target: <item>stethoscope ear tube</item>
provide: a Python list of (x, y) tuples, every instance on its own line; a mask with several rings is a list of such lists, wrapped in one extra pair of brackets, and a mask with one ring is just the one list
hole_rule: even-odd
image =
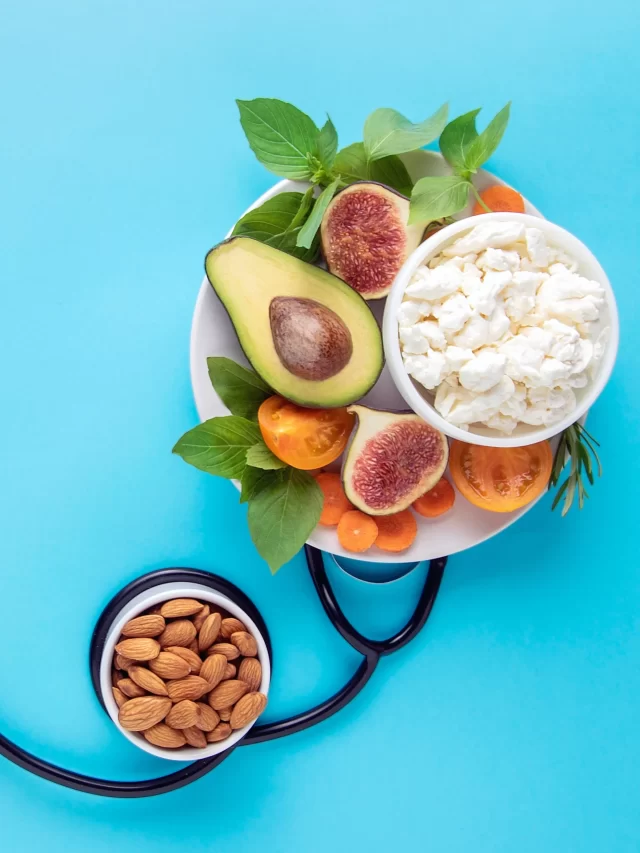
[[(381, 656), (397, 651), (411, 641), (426, 623), (438, 593), (446, 564), (446, 557), (431, 561), (420, 597), (413, 614), (402, 629), (386, 640), (371, 640), (362, 635), (346, 617), (338, 602), (328, 578), (321, 551), (307, 544), (305, 551), (309, 571), (325, 612), (337, 631), (364, 658), (358, 669), (346, 685), (330, 698), (311, 709), (281, 721), (254, 726), (237, 746), (267, 741), (307, 729), (338, 712), (358, 695), (373, 673)], [(170, 774), (150, 780), (120, 782), (100, 779), (62, 768), (38, 758), (0, 734), (0, 754), (23, 769), (56, 784), (94, 795), (122, 798), (146, 797), (166, 793), (185, 786), (209, 773), (231, 754), (233, 748), (211, 758), (201, 760)], [(106, 607), (96, 626), (91, 643), (90, 662), (92, 680), (100, 701), (104, 706), (101, 690), (99, 672), (103, 645), (113, 618), (125, 604), (141, 592), (161, 583), (191, 581), (204, 583), (236, 600), (255, 621), (263, 635), (271, 658), (272, 652), (267, 628), (257, 608), (243, 592), (224, 578), (199, 570), (180, 568), (162, 570), (145, 575), (125, 587)]]

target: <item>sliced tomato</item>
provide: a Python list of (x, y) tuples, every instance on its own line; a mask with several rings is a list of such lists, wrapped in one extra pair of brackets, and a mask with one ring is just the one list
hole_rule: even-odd
[(552, 468), (553, 456), (549, 442), (545, 441), (523, 447), (505, 448), (487, 447), (452, 441), (449, 462), (451, 475), (457, 488), (465, 498), (478, 507), (495, 512), (508, 512), (521, 508), (535, 499), (546, 489)]
[(353, 428), (355, 417), (344, 408), (328, 409), (312, 409), (300, 407), (278, 396), (273, 396), (264, 401), (259, 408), (258, 417), (259, 426), (265, 442), (271, 451), (284, 462), (298, 469), (309, 470), (320, 468), (337, 459), (343, 451)]

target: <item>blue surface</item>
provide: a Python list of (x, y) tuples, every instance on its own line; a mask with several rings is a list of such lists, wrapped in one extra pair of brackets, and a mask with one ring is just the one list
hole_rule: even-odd
[[(592, 247), (611, 277), (621, 308), (623, 344), (612, 381), (591, 415), (590, 426), (601, 441), (605, 475), (584, 512), (561, 520), (545, 501), (501, 537), (451, 561), (429, 628), (405, 652), (384, 662), (361, 700), (313, 732), (244, 750), (190, 789), (150, 801), (105, 801), (57, 788), (0, 762), (1, 847), (8, 851), (166, 853), (179, 850), (254, 853), (419, 849), (457, 853), (631, 853), (640, 847), (640, 668), (640, 582), (636, 536), (640, 403), (637, 395), (640, 243), (638, 233), (640, 106), (640, 22), (636, 3), (542, 0), (532, 6), (506, 2), (423, 3), (264, 2), (13, 0), (0, 8), (0, 249), (2, 377), (0, 551), (2, 568), (0, 728), (40, 754), (85, 772), (129, 779), (162, 772), (164, 765), (139, 752), (118, 735), (98, 707), (87, 677), (87, 647), (94, 622), (110, 595), (143, 571), (166, 565), (193, 565), (223, 572), (255, 598), (268, 621), (275, 645), (276, 671), (269, 716), (288, 714), (328, 695), (348, 677), (358, 660), (328, 626), (299, 557), (272, 579), (253, 549), (232, 486), (192, 470), (169, 453), (175, 439), (196, 421), (188, 374), (188, 334), (205, 251), (273, 180), (254, 159), (240, 132), (234, 97), (274, 96), (291, 100), (320, 120), (328, 109), (345, 143), (359, 139), (363, 118), (375, 107), (389, 104), (418, 121), (448, 98), (455, 114), (483, 104), (487, 117), (513, 98), (512, 124), (490, 167)], [(371, 632), (394, 626), (410, 608), (419, 578), (414, 575), (384, 591), (341, 580), (346, 607)]]

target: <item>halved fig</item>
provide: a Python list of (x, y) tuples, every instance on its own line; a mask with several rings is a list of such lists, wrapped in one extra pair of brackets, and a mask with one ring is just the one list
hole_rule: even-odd
[(330, 272), (342, 279), (367, 300), (379, 299), (387, 295), (395, 277), (404, 262), (420, 243), (425, 225), (408, 226), (410, 199), (381, 184), (373, 182), (357, 182), (340, 191), (330, 203), (323, 217), (321, 225), (322, 248)]
[(345, 453), (342, 475), (345, 492), (352, 504), (369, 515), (387, 515), (398, 512), (410, 506), (416, 499), (435, 486), (445, 471), (448, 459), (448, 443), (446, 437), (413, 413), (399, 413), (377, 410), (354, 404), (346, 410), (357, 415), (357, 424)]

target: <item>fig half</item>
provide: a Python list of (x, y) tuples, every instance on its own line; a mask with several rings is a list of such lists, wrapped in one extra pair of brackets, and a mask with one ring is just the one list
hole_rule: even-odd
[(425, 226), (408, 226), (410, 199), (380, 184), (373, 182), (358, 182), (347, 187), (337, 194), (328, 206), (321, 223), (322, 248), (330, 272), (342, 279), (367, 300), (379, 299), (387, 295), (398, 272), (406, 259), (420, 244)]
[(416, 499), (435, 486), (445, 471), (448, 459), (448, 443), (446, 437), (413, 413), (397, 413), (372, 409), (359, 405), (352, 405), (347, 410), (357, 415), (357, 423), (346, 451), (342, 472), (343, 485), (348, 498), (357, 508), (370, 515), (389, 515), (409, 507)]

